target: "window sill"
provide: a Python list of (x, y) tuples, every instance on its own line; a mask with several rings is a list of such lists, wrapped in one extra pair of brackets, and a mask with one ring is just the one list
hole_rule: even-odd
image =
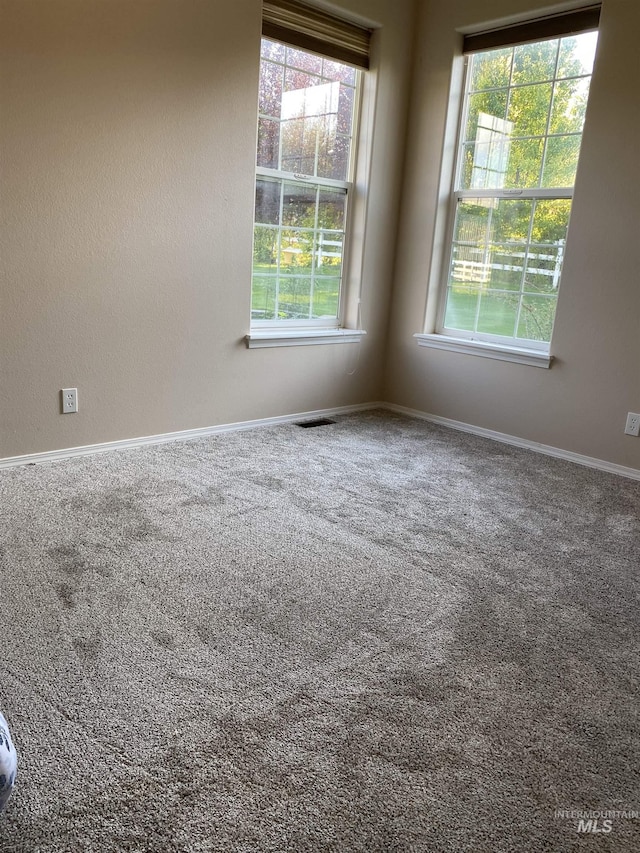
[(310, 329), (254, 330), (245, 336), (246, 348), (257, 348), (307, 345), (358, 343), (367, 332), (362, 330), (333, 328), (335, 329)]
[(550, 368), (553, 361), (553, 356), (544, 351), (514, 347), (481, 341), (470, 340), (450, 337), (445, 335), (419, 333), (414, 335), (419, 346), (427, 347), (517, 363), (546, 369)]

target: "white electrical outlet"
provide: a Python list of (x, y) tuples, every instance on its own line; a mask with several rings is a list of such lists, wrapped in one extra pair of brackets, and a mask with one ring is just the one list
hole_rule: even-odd
[(640, 414), (636, 413), (628, 412), (624, 433), (628, 435), (635, 436), (640, 436)]
[(75, 413), (78, 411), (78, 393), (76, 388), (61, 389), (62, 401), (62, 414)]

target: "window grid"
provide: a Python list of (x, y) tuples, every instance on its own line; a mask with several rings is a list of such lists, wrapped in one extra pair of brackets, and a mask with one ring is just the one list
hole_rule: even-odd
[[(465, 72), (465, 94), (460, 119), (458, 151), (450, 224), (450, 254), (438, 328), (444, 334), (504, 342), (512, 339), (521, 346), (548, 348), (555, 310), (573, 188), (571, 169), (557, 163), (563, 144), (576, 163), (584, 117), (584, 103), (577, 102), (579, 129), (568, 129), (569, 106), (564, 108), (559, 95), (587, 99), (590, 72), (565, 74), (571, 57), (569, 38), (556, 38), (528, 46), (534, 48), (554, 42), (553, 76), (533, 76), (522, 83), (515, 79), (517, 46), (510, 47), (508, 79), (502, 85), (482, 86), (473, 66), (478, 56), (486, 62), (491, 54), (504, 60), (504, 47), (468, 57)], [(532, 93), (543, 84), (551, 87), (545, 107), (544, 133), (521, 133), (525, 128), (517, 125), (517, 110), (512, 111), (513, 100)], [(494, 224), (501, 207), (506, 210), (511, 202), (530, 202), (526, 232), (509, 239), (495, 237)], [(525, 173), (522, 182), (512, 170), (513, 143), (537, 142), (541, 144), (534, 163), (537, 172)], [(561, 236), (557, 228), (552, 240), (541, 233), (545, 204), (560, 203), (555, 214), (566, 223)], [(483, 113), (480, 104), (504, 92), (507, 96), (499, 114)], [(469, 212), (474, 202), (477, 209), (477, 235), (472, 239), (464, 239), (463, 229), (473, 222)], [(559, 176), (567, 178), (562, 186), (554, 186), (550, 179)], [(512, 284), (516, 272), (520, 278), (517, 289)], [(561, 55), (565, 47), (564, 68), (560, 69)], [(469, 222), (464, 222), (465, 208)]]
[[(274, 86), (275, 96), (259, 114), (259, 133), (256, 174), (256, 205), (252, 299), (252, 325), (270, 325), (283, 321), (306, 325), (337, 326), (339, 322), (342, 272), (345, 264), (346, 227), (354, 157), (353, 145), (360, 73), (352, 67), (263, 39), (262, 46), (260, 99), (264, 94), (263, 80)], [(291, 93), (292, 119), (303, 132), (294, 141), (293, 150), (285, 152), (287, 113), (281, 102)], [(259, 190), (267, 184), (278, 187), (279, 201), (276, 222), (272, 212), (261, 210)], [(265, 159), (260, 137), (260, 122), (271, 122), (271, 133), (277, 126), (277, 142), (270, 147), (270, 158)], [(287, 204), (298, 210), (305, 223), (287, 221)], [(288, 71), (296, 72), (297, 78), (298, 88), (287, 88)], [(308, 118), (314, 140), (312, 157), (306, 134)], [(338, 156), (332, 163), (331, 156), (335, 150)], [(280, 116), (275, 114), (279, 102)]]
[[(286, 58), (283, 62), (263, 57), (261, 61), (263, 65), (270, 65), (281, 69), (282, 94), (290, 90), (286, 90), (286, 71), (290, 70), (304, 74), (308, 77), (320, 81), (336, 82), (320, 73), (312, 72), (286, 62)], [(282, 118), (260, 110), (258, 114), (259, 119), (282, 123)], [(319, 137), (316, 135), (316, 149), (314, 161), (315, 170), (304, 174), (310, 176), (317, 176), (317, 172)], [(340, 80), (340, 85), (352, 92), (352, 99), (355, 104), (356, 85)], [(283, 168), (282, 159), (282, 147), (280, 144), (278, 154), (277, 170), (289, 172), (293, 171), (300, 172), (300, 170), (288, 170)], [(352, 134), (344, 133), (337, 130), (336, 137), (352, 143)], [(286, 48), (285, 58), (291, 52), (291, 48)], [(322, 59), (323, 69), (328, 60)], [(357, 73), (354, 68), (354, 80)], [(335, 66), (335, 62), (331, 60), (331, 64)], [(317, 85), (322, 85), (319, 81)]]

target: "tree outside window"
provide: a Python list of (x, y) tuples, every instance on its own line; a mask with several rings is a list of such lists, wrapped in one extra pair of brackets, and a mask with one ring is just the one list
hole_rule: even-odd
[(589, 33), (488, 50), (468, 56), (452, 212), (452, 234), (440, 331), (481, 340), (505, 341), (536, 348), (547, 348), (551, 339), (597, 35)]

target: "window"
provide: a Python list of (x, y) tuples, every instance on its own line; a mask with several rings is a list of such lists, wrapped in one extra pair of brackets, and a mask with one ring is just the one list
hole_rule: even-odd
[(262, 346), (266, 340), (289, 344), (297, 338), (322, 335), (322, 329), (335, 332), (319, 342), (358, 340), (356, 329), (350, 338), (341, 327), (343, 291), (354, 196), (355, 161), (362, 72), (368, 65), (370, 31), (313, 7), (291, 0), (265, 0), (263, 7), (263, 37), (261, 44), (251, 309), (252, 334), (247, 337), (249, 346)]
[(340, 314), (340, 297), (353, 169), (353, 141), (358, 99), (358, 73), (354, 67), (263, 38), (261, 60), (252, 290), (252, 321), (283, 321), (337, 327)]
[(449, 216), (450, 232), (437, 330), (441, 335), (548, 352), (554, 321), (579, 153), (597, 37), (590, 17), (591, 31), (505, 45), (505, 33), (496, 33), (498, 45), (465, 55), (464, 97), (458, 133), (457, 156)]

